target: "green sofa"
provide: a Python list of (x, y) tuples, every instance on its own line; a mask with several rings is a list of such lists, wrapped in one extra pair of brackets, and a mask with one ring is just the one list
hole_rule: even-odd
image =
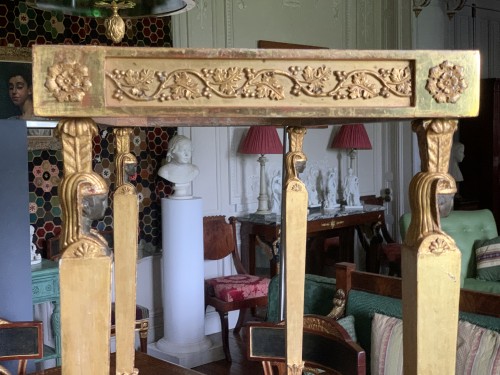
[[(476, 265), (474, 247), (475, 240), (485, 240), (494, 238), (498, 236), (495, 220), (490, 210), (484, 209), (483, 210), (467, 211), (453, 211), (446, 217), (441, 219), (441, 228), (450, 236), (454, 239), (461, 253), (461, 288), (484, 292), (500, 294), (500, 282), (496, 281), (487, 281), (476, 279)], [(400, 228), (403, 239), (410, 223), (411, 214), (407, 213), (402, 216), (400, 220)]]
[[(383, 277), (377, 274), (363, 273), (370, 276), (373, 282), (363, 284), (364, 290), (358, 290), (354, 284), (348, 293), (345, 313), (345, 317), (352, 317), (358, 344), (366, 351), (368, 365), (370, 363), (372, 322), (375, 312), (397, 318), (402, 318), (402, 303), (400, 297), (395, 296), (401, 292), (401, 279), (388, 277), (381, 281), (375, 279)], [(326, 315), (332, 310), (334, 293), (338, 285), (336, 279), (314, 275), (306, 274), (305, 281), (304, 312), (310, 314)], [(499, 303), (499, 296), (474, 292), (468, 292), (475, 294), (472, 298), (483, 309), (481, 313), (460, 311), (459, 315), (460, 319), (490, 330), (500, 332), (500, 317), (496, 311), (493, 317), (491, 313)], [(267, 321), (272, 322), (279, 322), (279, 274), (271, 280), (269, 285), (268, 302), (268, 312)], [(485, 306), (491, 311), (483, 314)], [(375, 292), (370, 289), (379, 289), (384, 292)], [(340, 286), (343, 281), (339, 281)]]

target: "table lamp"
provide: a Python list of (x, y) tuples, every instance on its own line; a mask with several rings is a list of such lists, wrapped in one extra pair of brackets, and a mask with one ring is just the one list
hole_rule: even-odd
[(354, 161), (357, 155), (357, 149), (363, 149), (368, 150), (372, 149), (372, 146), (366, 131), (364, 125), (360, 123), (361, 124), (348, 124), (342, 125), (340, 129), (334, 138), (331, 144), (330, 148), (349, 149), (348, 153), (350, 157), (350, 168), (353, 168)]
[(346, 208), (353, 208), (357, 209), (362, 207), (359, 197), (358, 177), (354, 175), (353, 168), (358, 149), (372, 149), (372, 146), (363, 124), (343, 124), (331, 143), (331, 148), (348, 149), (348, 153), (350, 157), (350, 167), (344, 180), (343, 189), (344, 199), (346, 202)]
[(246, 154), (260, 154), (260, 156), (257, 160), (260, 164), (260, 190), (258, 198), (258, 208), (254, 215), (265, 216), (273, 214), (272, 213), (269, 207), (269, 200), (267, 192), (267, 187), (265, 173), (265, 163), (268, 161), (264, 154), (281, 154), (283, 151), (283, 147), (275, 126), (252, 126), (242, 141), (239, 148), (239, 153)]

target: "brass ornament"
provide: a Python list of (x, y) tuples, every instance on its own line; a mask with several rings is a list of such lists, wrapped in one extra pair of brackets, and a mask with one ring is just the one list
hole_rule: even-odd
[(381, 69), (374, 71), (364, 69), (354, 70), (349, 72), (331, 69), (324, 65), (316, 68), (310, 67), (290, 66), (288, 72), (284, 70), (243, 68), (235, 67), (197, 70), (191, 69), (180, 69), (170, 72), (149, 69), (135, 70), (123, 70), (115, 69), (106, 73), (116, 87), (112, 98), (122, 101), (125, 97), (137, 101), (171, 101), (196, 99), (202, 97), (209, 99), (214, 95), (225, 99), (236, 98), (282, 100), (286, 98), (285, 87), (280, 77), (286, 77), (291, 82), (290, 95), (298, 96), (303, 95), (316, 98), (330, 98), (337, 100), (371, 99), (377, 97), (388, 98), (392, 95), (400, 97), (410, 97), (412, 93), (411, 70), (409, 66), (402, 69)]
[(56, 98), (58, 102), (81, 102), (92, 85), (88, 77), (89, 75), (89, 68), (76, 61), (67, 61), (55, 64), (49, 67), (44, 85), (52, 95)]
[(429, 75), (426, 86), (427, 91), (429, 92), (438, 103), (456, 103), (464, 91), (468, 86), (467, 82), (465, 81), (464, 68), (458, 65), (454, 65), (448, 61), (444, 61), (444, 62), (435, 67), (434, 67), (429, 70)]
[(327, 314), (327, 316), (335, 319), (336, 320), (340, 318), (344, 315), (345, 311), (346, 297), (345, 291), (342, 289), (337, 289), (334, 296), (333, 301), (333, 307), (331, 311)]
[(106, 28), (105, 35), (115, 43), (121, 42), (125, 34), (125, 23), (118, 13), (118, 10), (123, 9), (127, 9), (135, 7), (135, 3), (131, 1), (121, 1), (117, 2), (113, 0), (114, 1), (109, 2), (105, 1), (99, 1), (95, 3), (95, 6), (105, 8), (112, 9), (112, 16), (105, 20), (105, 26)]

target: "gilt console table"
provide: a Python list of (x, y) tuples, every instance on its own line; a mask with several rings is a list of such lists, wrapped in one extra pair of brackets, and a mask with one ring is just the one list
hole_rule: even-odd
[(55, 359), (57, 366), (61, 364), (60, 319), (60, 303), (58, 263), (50, 260), (42, 259), (42, 262), (31, 266), (33, 303), (34, 305), (49, 302), (53, 304), (53, 312), (51, 316), (50, 321), (52, 327), (52, 331), (54, 335), (55, 347), (44, 346), (44, 357), (38, 361), (44, 361), (50, 359)]
[[(409, 189), (412, 218), (402, 250), (404, 371), (405, 375), (452, 374), (455, 368), (459, 294), (460, 252), (452, 238), (441, 230), (437, 200), (440, 194), (455, 194), (457, 185), (448, 172), (451, 144), (459, 118), (477, 116), (479, 108), (480, 59), (477, 51), (304, 50), (198, 49), (92, 46), (34, 45), (33, 50), (33, 98), (35, 115), (60, 119), (56, 133), (61, 137), (64, 162), (64, 176), (60, 187), (61, 203), (73, 216), (64, 216), (63, 229), (67, 234), (61, 258), (61, 319), (63, 326), (63, 374), (108, 375), (110, 366), (107, 349), (110, 318), (110, 260), (101, 241), (83, 232), (80, 223), (84, 198), (92, 199), (107, 193), (108, 189), (92, 170), (92, 138), (98, 133), (94, 118), (108, 119), (112, 126), (145, 126), (137, 118), (146, 118), (149, 126), (223, 126), (282, 125), (287, 127), (290, 147), (283, 160), (286, 171), (283, 185), (282, 224), (285, 251), (286, 319), (286, 360), (288, 374), (302, 374), (302, 348), (305, 253), (307, 233), (307, 190), (299, 174), (307, 158), (302, 149), (303, 140), (309, 125), (412, 120), (411, 126), (417, 136), (422, 170), (412, 178)], [(90, 317), (95, 325), (82, 334), (81, 320)], [(114, 231), (117, 236), (126, 236), (126, 231)], [(78, 309), (78, 303), (91, 309)], [(116, 284), (127, 280), (125, 274)]]

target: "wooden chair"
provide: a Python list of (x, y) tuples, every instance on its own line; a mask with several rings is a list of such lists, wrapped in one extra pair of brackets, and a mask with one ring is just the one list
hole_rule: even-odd
[[(353, 342), (343, 327), (338, 324), (334, 318), (317, 315), (305, 315), (303, 332), (303, 359), (305, 363), (304, 371), (316, 374), (320, 372), (325, 375), (334, 374), (362, 375), (366, 374), (366, 353), (357, 343)], [(285, 336), (285, 322), (275, 323), (253, 322), (248, 325), (247, 346), (247, 356), (249, 360), (261, 361), (265, 375), (286, 374), (285, 353), (286, 349)]]
[[(138, 332), (140, 341), (140, 351), (142, 352), (147, 353), (147, 341), (149, 326), (149, 308), (140, 305), (136, 305), (136, 316), (134, 329)], [(60, 257), (60, 243), (59, 245), (60, 236), (58, 235), (47, 239), (47, 257), (52, 260), (58, 261)], [(115, 322), (115, 305), (113, 302), (111, 310), (111, 336), (116, 335)], [(110, 247), (112, 248), (113, 232), (111, 231), (101, 231), (100, 234), (107, 240)]]
[[(370, 233), (368, 239), (365, 232), (361, 228), (357, 228), (358, 237), (363, 247), (366, 251), (366, 267), (367, 271), (378, 273), (385, 273), (391, 276), (401, 276), (401, 244), (394, 241), (387, 229), (384, 219), (372, 224), (369, 229)], [(362, 197), (363, 203), (382, 206), (386, 200), (384, 197), (377, 197), (375, 195)]]
[[(27, 361), (30, 359), (39, 359), (43, 357), (43, 337), (42, 322), (37, 321), (10, 322), (0, 318), (0, 361), (15, 360), (19, 361), (17, 374), (22, 375), (26, 374)], [(4, 367), (0, 365), (0, 375), (11, 375), (11, 373)]]
[(204, 234), (204, 260), (219, 260), (231, 255), (237, 274), (212, 278), (205, 280), (205, 307), (213, 306), (220, 316), (223, 347), (226, 360), (231, 362), (228, 338), (228, 311), (240, 310), (239, 317), (233, 333), (238, 334), (246, 319), (247, 310), (262, 306), (267, 306), (268, 301), (267, 297), (268, 287), (270, 279), (251, 275), (244, 268), (238, 253), (236, 235), (236, 217), (229, 217), (229, 224), (224, 216), (208, 216), (203, 218)]

